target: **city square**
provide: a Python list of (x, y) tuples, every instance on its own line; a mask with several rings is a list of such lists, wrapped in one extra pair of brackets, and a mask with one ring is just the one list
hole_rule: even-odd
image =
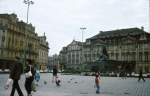
[[(46, 0), (48, 1), (40, 0), (0, 0), (0, 96), (150, 96), (150, 0)], [(18, 92), (13, 92), (17, 90)], [(33, 87), (34, 84), (35, 90)]]
[[(139, 82), (138, 83), (138, 78), (130, 78), (122, 79), (119, 77), (101, 77), (100, 84), (100, 94), (96, 94), (95, 92), (94, 83), (94, 76), (89, 76), (71, 75), (59, 75), (61, 78), (61, 86), (59, 87), (57, 87), (55, 83), (52, 83), (52, 74), (50, 73), (41, 73), (41, 80), (40, 80), (38, 85), (36, 88), (36, 92), (32, 92), (32, 95), (35, 96), (149, 96), (150, 92), (150, 78), (146, 78), (146, 82), (141, 81)], [(11, 89), (10, 87), (8, 90), (6, 90), (4, 89), (4, 85), (6, 82), (8, 78), (8, 74), (0, 74), (0, 96), (9, 96)], [(24, 86), (24, 74), (19, 82), (22, 90), (25, 96), (26, 96), (26, 92)], [(17, 96), (19, 96), (18, 95), (14, 95)], [(17, 92), (15, 93), (17, 94)]]

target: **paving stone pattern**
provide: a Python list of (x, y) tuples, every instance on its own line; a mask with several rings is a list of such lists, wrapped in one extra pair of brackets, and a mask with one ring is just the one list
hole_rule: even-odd
[[(59, 87), (57, 87), (55, 83), (52, 83), (52, 74), (50, 73), (44, 73), (46, 74), (41, 74), (41, 78), (37, 87), (36, 88), (37, 91), (36, 92), (32, 92), (32, 96), (150, 96), (150, 78), (146, 78), (146, 82), (140, 81), (141, 82), (136, 81), (139, 79), (137, 78), (132, 78), (122, 79), (118, 77), (101, 77), (100, 86), (100, 94), (96, 94), (95, 92), (96, 90), (94, 87), (94, 77), (92, 76), (88, 76), (70, 75), (59, 75), (59, 76), (61, 79), (61, 86)], [(11, 88), (11, 87), (7, 90), (4, 89), (4, 86), (8, 78), (8, 74), (0, 74), (0, 96), (10, 96)], [(19, 83), (23, 92), (25, 96), (27, 96), (26, 93), (24, 86), (24, 80), (25, 78), (23, 74)], [(17, 92), (15, 92), (15, 96), (18, 96)]]

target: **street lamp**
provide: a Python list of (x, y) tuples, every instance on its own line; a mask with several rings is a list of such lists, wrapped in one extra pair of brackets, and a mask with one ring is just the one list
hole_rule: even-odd
[(30, 0), (24, 0), (24, 3), (27, 4), (27, 23), (28, 25), (28, 20), (29, 10), (29, 6), (32, 4), (34, 4), (34, 2)]
[(81, 58), (81, 62), (83, 65), (83, 36), (84, 30), (88, 29), (85, 27), (81, 27), (80, 29), (82, 32), (82, 45)]
[(88, 29), (86, 27), (82, 27), (80, 28), (82, 32), (82, 44), (83, 42), (83, 34), (84, 30)]
[[(30, 0), (24, 0), (24, 2), (22, 3), (27, 4), (27, 19), (26, 23), (27, 23), (25, 26), (26, 27), (25, 30), (26, 31), (28, 22), (29, 10), (29, 6), (32, 4), (34, 4), (34, 2)], [(26, 56), (27, 44), (27, 33), (25, 32), (24, 36), (25, 34), (25, 43), (24, 56), (24, 62), (23, 69), (26, 63)]]

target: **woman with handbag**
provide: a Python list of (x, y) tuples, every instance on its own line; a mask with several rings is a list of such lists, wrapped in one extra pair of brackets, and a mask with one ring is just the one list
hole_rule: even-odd
[(34, 79), (35, 71), (33, 63), (31, 59), (28, 59), (27, 62), (27, 66), (25, 70), (25, 78), (26, 76), (25, 84), (25, 88), (27, 92), (28, 95), (26, 96), (33, 96), (31, 95), (32, 87), (32, 83)]

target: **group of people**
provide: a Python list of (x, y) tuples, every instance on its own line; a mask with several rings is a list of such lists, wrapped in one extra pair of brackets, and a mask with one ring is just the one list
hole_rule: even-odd
[(24, 69), (23, 71), (23, 66), (21, 62), (20, 63), (20, 58), (18, 57), (16, 57), (16, 61), (13, 65), (11, 69), (9, 78), (5, 86), (6, 89), (10, 86), (9, 83), (11, 79), (13, 81), (12, 88), (10, 95), (10, 96), (14, 96), (15, 91), (16, 89), (19, 95), (20, 96), (24, 96), (23, 92), (21, 91), (18, 81), (20, 80), (21, 74), (23, 73), (24, 70), (25, 74), (26, 78), (25, 81), (25, 87), (27, 94), (27, 96), (33, 96), (31, 95), (32, 87), (32, 83), (34, 79), (35, 74), (36, 72), (34, 67), (33, 62), (31, 59), (27, 59), (27, 64), (25, 70)]
[[(10, 79), (13, 81), (12, 88), (10, 95), (10, 96), (14, 96), (14, 95), (16, 89), (19, 95), (20, 96), (24, 96), (24, 95), (20, 88), (18, 81), (20, 80), (21, 75), (23, 72), (23, 67), (17, 56), (16, 59), (17, 60), (13, 67), (11, 69), (9, 79), (8, 81), (10, 81)], [(36, 72), (32, 61), (31, 59), (27, 59), (27, 65), (24, 71), (26, 79), (25, 80), (25, 87), (27, 94), (27, 96), (33, 96), (31, 95), (32, 87), (32, 83), (35, 78), (37, 82), (38, 82), (40, 78), (39, 73), (40, 72)], [(56, 84), (56, 86), (60, 86), (61, 81), (60, 78), (57, 73), (58, 73), (57, 66), (54, 66), (53, 69), (53, 77), (52, 82), (55, 82)], [(96, 72), (95, 75), (95, 81), (96, 93), (99, 94), (100, 92), (100, 76), (99, 72)], [(5, 88), (7, 89), (9, 87), (9, 83), (6, 83)]]
[[(11, 69), (9, 78), (5, 86), (6, 90), (9, 86), (9, 83), (8, 82), (12, 81), (11, 80), (13, 81), (12, 88), (10, 96), (14, 96), (15, 91), (16, 89), (19, 95), (20, 96), (24, 96), (22, 92), (18, 83), (18, 82), (20, 79), (21, 75), (23, 72), (23, 67), (17, 56), (16, 59), (17, 60), (13, 67)], [(31, 59), (27, 59), (27, 65), (24, 71), (25, 73), (26, 78), (25, 81), (25, 88), (27, 92), (27, 96), (32, 96), (31, 94), (32, 88), (32, 84), (34, 79), (38, 82), (40, 78), (39, 72), (36, 72), (34, 67), (33, 62)], [(53, 69), (53, 77), (52, 82), (55, 82), (56, 84), (56, 86), (60, 86), (61, 81), (59, 76), (57, 75), (58, 71), (57, 68), (58, 70), (57, 66), (54, 66)], [(95, 72), (95, 83), (94, 87), (96, 87), (96, 93), (99, 94), (100, 92), (100, 74), (99, 72)], [(145, 82), (145, 80), (143, 76), (142, 69), (139, 74), (139, 78), (138, 81), (142, 80), (141, 79)]]
[[(7, 81), (4, 87), (6, 89), (8, 89), (10, 86), (10, 84), (13, 80), (12, 89), (10, 95), (10, 96), (14, 96), (15, 92), (16, 89), (17, 91), (19, 96), (24, 96), (24, 95), (19, 85), (18, 81), (20, 80), (22, 72), (23, 73), (25, 74), (25, 84), (24, 84), (27, 94), (27, 96), (32, 96), (31, 93), (33, 91), (34, 91), (32, 84), (33, 85), (34, 78), (35, 79), (37, 83), (40, 79), (40, 74), (39, 74), (40, 72), (35, 70), (33, 61), (31, 59), (27, 59), (25, 70), (24, 71), (23, 66), (21, 62), (20, 63), (20, 58), (18, 57), (16, 57), (16, 61), (13, 65), (10, 71), (9, 79)], [(57, 72), (58, 74), (57, 66), (54, 66), (53, 69), (53, 78), (52, 82), (55, 82), (56, 84), (56, 86), (60, 86), (60, 81), (61, 83), (60, 77), (59, 79)], [(38, 82), (36, 85), (38, 86)]]

